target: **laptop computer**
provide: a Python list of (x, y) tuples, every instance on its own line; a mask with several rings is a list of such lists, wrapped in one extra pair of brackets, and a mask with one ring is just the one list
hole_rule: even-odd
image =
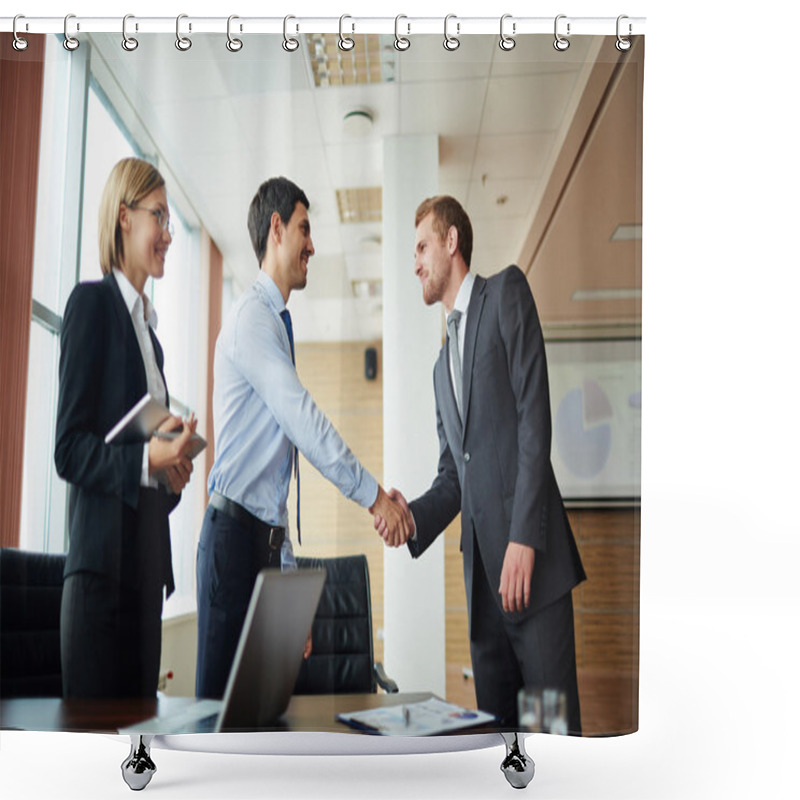
[(148, 719), (120, 732), (166, 734), (261, 730), (273, 727), (288, 706), (301, 664), (304, 647), (319, 601), (326, 575), (325, 569), (305, 569), (289, 572), (263, 570), (258, 574), (222, 701), (205, 699), (167, 715)]

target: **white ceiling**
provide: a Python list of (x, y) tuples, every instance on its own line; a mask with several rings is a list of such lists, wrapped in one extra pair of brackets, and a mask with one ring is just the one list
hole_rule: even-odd
[[(151, 139), (168, 176), (168, 192), (214, 239), (239, 290), (253, 282), (257, 268), (246, 227), (248, 205), (260, 182), (274, 175), (286, 175), (303, 188), (309, 198), (315, 252), (306, 291), (293, 293), (290, 303), (299, 340), (373, 340), (381, 337), (380, 298), (355, 298), (350, 281), (381, 278), (380, 224), (341, 224), (337, 212), (336, 189), (382, 185), (382, 139), (402, 134), (438, 134), (440, 145), (439, 191), (457, 196), (470, 215), (474, 230), (473, 270), (484, 276), (516, 261), (600, 42), (590, 37), (576, 37), (565, 54), (554, 50), (551, 36), (526, 36), (508, 53), (499, 50), (496, 36), (465, 36), (457, 52), (445, 52), (440, 36), (414, 36), (410, 50), (396, 54), (389, 39), (387, 55), (395, 59), (395, 80), (389, 83), (315, 88), (305, 46), (290, 55), (282, 50), (280, 36), (248, 36), (240, 53), (228, 53), (221, 36), (197, 35), (189, 52), (176, 51), (173, 35), (149, 35), (132, 54), (122, 50), (117, 35), (92, 36), (101, 84), (123, 116), (135, 132)], [(367, 137), (350, 138), (341, 123), (346, 113), (356, 108), (369, 109), (375, 121)]]

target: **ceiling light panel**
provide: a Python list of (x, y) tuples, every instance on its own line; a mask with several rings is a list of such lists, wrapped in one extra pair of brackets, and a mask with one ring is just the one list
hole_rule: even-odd
[(343, 224), (356, 223), (382, 222), (382, 186), (375, 187), (365, 187), (341, 189), (336, 190), (337, 203), (340, 219)]
[(305, 38), (315, 86), (320, 88), (361, 84), (392, 82), (396, 79), (397, 54), (392, 45), (393, 36), (373, 34), (354, 35), (355, 45), (350, 51), (342, 51), (338, 46), (338, 35), (330, 34), (307, 34)]

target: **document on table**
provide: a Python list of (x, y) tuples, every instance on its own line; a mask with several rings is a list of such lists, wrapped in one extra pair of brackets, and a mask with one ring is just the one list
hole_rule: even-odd
[(375, 708), (362, 711), (337, 714), (337, 719), (364, 732), (386, 735), (423, 736), (449, 732), (495, 721), (495, 717), (485, 712), (467, 709), (444, 701), (437, 697), (431, 697), (430, 699), (413, 703)]

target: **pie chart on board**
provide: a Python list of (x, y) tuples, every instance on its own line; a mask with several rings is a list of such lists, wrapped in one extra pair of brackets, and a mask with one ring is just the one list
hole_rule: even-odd
[(554, 429), (555, 446), (560, 457), (569, 471), (578, 478), (588, 480), (598, 475), (606, 465), (611, 451), (613, 410), (607, 395), (596, 381), (586, 378), (580, 387), (570, 390), (563, 398), (557, 410)]

